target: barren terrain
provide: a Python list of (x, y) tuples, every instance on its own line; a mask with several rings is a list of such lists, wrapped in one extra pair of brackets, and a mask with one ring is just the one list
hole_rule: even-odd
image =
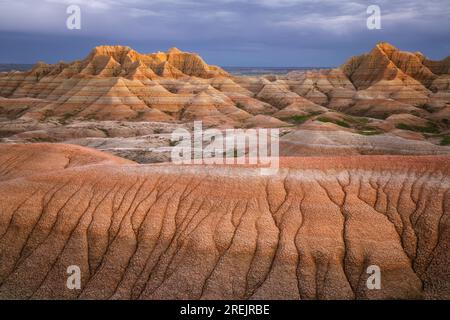
[[(145, 55), (123, 46), (98, 46), (83, 60), (53, 65), (38, 63), (29, 71), (0, 72), (0, 290), (0, 298), (25, 299), (450, 299), (450, 56), (438, 62), (427, 59), (423, 54), (402, 51), (387, 43), (380, 43), (369, 53), (351, 58), (339, 68), (290, 72), (285, 75), (235, 76), (207, 63), (198, 55), (174, 49)], [(171, 162), (171, 152), (179, 141), (172, 141), (172, 132), (181, 128), (192, 131), (194, 121), (201, 121), (205, 128), (227, 129), (280, 128), (280, 168), (276, 174), (263, 176), (258, 165), (177, 165)], [(368, 290), (366, 268), (372, 265), (381, 267), (382, 290)], [(81, 267), (81, 290), (71, 290), (66, 287), (67, 267), (74, 265)]]

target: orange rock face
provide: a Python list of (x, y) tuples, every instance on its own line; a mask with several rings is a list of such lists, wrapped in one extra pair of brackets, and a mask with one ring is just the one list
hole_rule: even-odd
[[(0, 204), (0, 298), (195, 299), (368, 299), (450, 298), (449, 201), (449, 158), (436, 156), (420, 157), (385, 157), (283, 158), (279, 173), (270, 177), (261, 176), (258, 168), (247, 167), (144, 165), (138, 166), (67, 146), (53, 148), (51, 165), (23, 176), (21, 168), (31, 168), (33, 160), (28, 157), (20, 158), (21, 151), (29, 152), (29, 145), (2, 147), (0, 192), (3, 200)], [(73, 264), (81, 268), (81, 290), (69, 290), (66, 286), (67, 268)], [(382, 290), (369, 290), (366, 284), (369, 265), (378, 265), (381, 271)], [(67, 166), (66, 155), (81, 152), (91, 160)], [(45, 145), (38, 145), (30, 154), (38, 157), (49, 154)]]
[[(351, 59), (339, 69), (295, 71), (285, 75), (233, 76), (218, 67), (207, 65), (200, 56), (175, 49), (145, 55), (123, 46), (97, 46), (84, 60), (53, 65), (38, 63), (31, 71), (0, 73), (0, 279), (0, 299), (398, 299), (450, 299), (450, 145), (450, 85), (449, 58), (433, 62), (421, 54), (401, 51), (389, 44), (379, 43), (370, 53)], [(257, 166), (179, 165), (171, 164), (171, 153), (180, 141), (172, 141), (171, 135), (177, 128), (192, 133), (194, 121), (202, 120), (202, 127), (224, 131), (230, 128), (279, 128), (280, 169), (271, 176), (262, 175)], [(68, 288), (68, 270), (75, 266), (80, 269), (80, 289)], [(381, 288), (376, 290), (367, 285), (373, 265), (380, 270)]]
[[(402, 81), (406, 85), (416, 85), (416, 80), (428, 87), (437, 77), (427, 66), (423, 64), (425, 58), (420, 54), (401, 51), (387, 43), (380, 43), (368, 54), (355, 57), (349, 60), (342, 68), (349, 78), (350, 78), (357, 88), (363, 89), (368, 87), (381, 80), (393, 80), (397, 79)], [(441, 65), (437, 61), (436, 65)], [(438, 67), (433, 69), (440, 69)]]
[(297, 71), (284, 75), (272, 75), (259, 77), (233, 76), (218, 67), (207, 65), (199, 55), (180, 51), (174, 47), (165, 53), (141, 54), (128, 47), (120, 46), (102, 46), (94, 48), (84, 60), (53, 65), (38, 63), (30, 72), (10, 72), (0, 74), (0, 118), (6, 118), (10, 121), (81, 121), (89, 120), (102, 121), (126, 121), (191, 122), (200, 119), (209, 126), (231, 127), (270, 126), (287, 123), (296, 124), (299, 117), (313, 117), (331, 110), (372, 118), (386, 118), (393, 114), (413, 112), (423, 118), (432, 121), (448, 130), (448, 106), (450, 99), (450, 79), (448, 58), (441, 61), (431, 61), (421, 54), (402, 51), (387, 43), (380, 43), (368, 54), (352, 58), (339, 69)]

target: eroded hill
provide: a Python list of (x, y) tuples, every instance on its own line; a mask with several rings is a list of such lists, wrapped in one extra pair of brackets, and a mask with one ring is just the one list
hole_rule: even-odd
[(118, 46), (98, 46), (83, 60), (53, 65), (38, 63), (31, 71), (0, 73), (0, 140), (5, 143), (42, 142), (60, 142), (77, 144), (96, 148), (143, 163), (167, 161), (171, 146), (168, 135), (177, 127), (190, 127), (194, 121), (202, 121), (205, 127), (226, 128), (281, 128), (286, 134), (284, 155), (393, 154), (448, 154), (450, 141), (450, 119), (449, 58), (439, 61), (428, 60), (423, 54), (402, 51), (387, 43), (379, 43), (371, 52), (349, 59), (342, 67), (334, 69), (295, 71), (285, 75), (269, 75), (257, 77), (231, 75), (218, 67), (208, 65), (199, 55), (180, 51), (174, 48), (165, 53), (141, 54), (128, 47)]
[[(397, 156), (285, 158), (277, 175), (262, 177), (258, 168), (233, 166), (137, 165), (95, 152), (70, 146), (51, 147), (51, 164), (24, 176), (24, 168), (35, 168), (34, 158), (49, 154), (48, 145), (36, 144), (31, 152), (30, 145), (3, 146), (0, 156), (0, 298), (197, 299), (376, 299), (384, 298), (407, 299), (415, 298), (450, 299), (450, 233), (449, 156), (401, 157)], [(78, 265), (82, 272), (82, 290), (70, 290), (66, 288), (67, 266)], [(368, 265), (379, 265), (382, 276), (382, 290), (367, 290)], [(70, 165), (81, 151), (83, 161), (76, 159), (77, 165)]]

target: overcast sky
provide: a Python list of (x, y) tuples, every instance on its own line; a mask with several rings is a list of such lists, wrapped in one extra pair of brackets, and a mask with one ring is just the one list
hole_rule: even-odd
[[(120, 44), (130, 46), (142, 53), (166, 50), (174, 46), (186, 51), (194, 51), (203, 56), (208, 63), (226, 66), (339, 66), (350, 56), (369, 51), (377, 42), (387, 41), (404, 50), (419, 51), (434, 59), (441, 59), (450, 54), (450, 0), (380, 0), (376, 1), (304, 0), (80, 0), (49, 0), (45, 1), (27, 0), (0, 0), (0, 63), (33, 63), (40, 60), (53, 63), (62, 60), (68, 61), (83, 58), (94, 46), (104, 44)], [(366, 25), (367, 7), (372, 4), (380, 5), (382, 30), (369, 30)], [(77, 4), (81, 9), (81, 30), (68, 30), (66, 26), (67, 6)]]

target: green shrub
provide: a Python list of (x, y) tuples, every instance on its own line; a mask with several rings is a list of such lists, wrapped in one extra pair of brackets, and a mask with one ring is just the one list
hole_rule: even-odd
[(440, 132), (439, 128), (435, 123), (429, 122), (428, 121), (427, 126), (415, 126), (402, 123), (397, 124), (395, 128), (405, 130), (412, 131), (426, 133), (435, 134)]
[(336, 120), (334, 123), (338, 125), (343, 127), (350, 128), (351, 126), (346, 122), (342, 120)]
[(323, 117), (318, 117), (317, 120), (321, 122), (333, 122), (333, 120), (329, 118), (325, 117), (321, 116)]
[(319, 120), (317, 121), (328, 123), (334, 123), (338, 125), (343, 127), (350, 128), (351, 126), (346, 122), (342, 120), (336, 120), (325, 117), (320, 117), (316, 119)]
[(361, 125), (367, 124), (370, 120), (369, 118), (363, 117), (348, 116), (344, 118), (345, 121), (356, 124)]
[(297, 124), (301, 124), (305, 122), (312, 117), (310, 116), (312, 115), (295, 115), (290, 118), (291, 121)]
[(440, 145), (445, 146), (446, 146), (450, 145), (450, 135), (447, 135), (443, 137), (440, 143)]

